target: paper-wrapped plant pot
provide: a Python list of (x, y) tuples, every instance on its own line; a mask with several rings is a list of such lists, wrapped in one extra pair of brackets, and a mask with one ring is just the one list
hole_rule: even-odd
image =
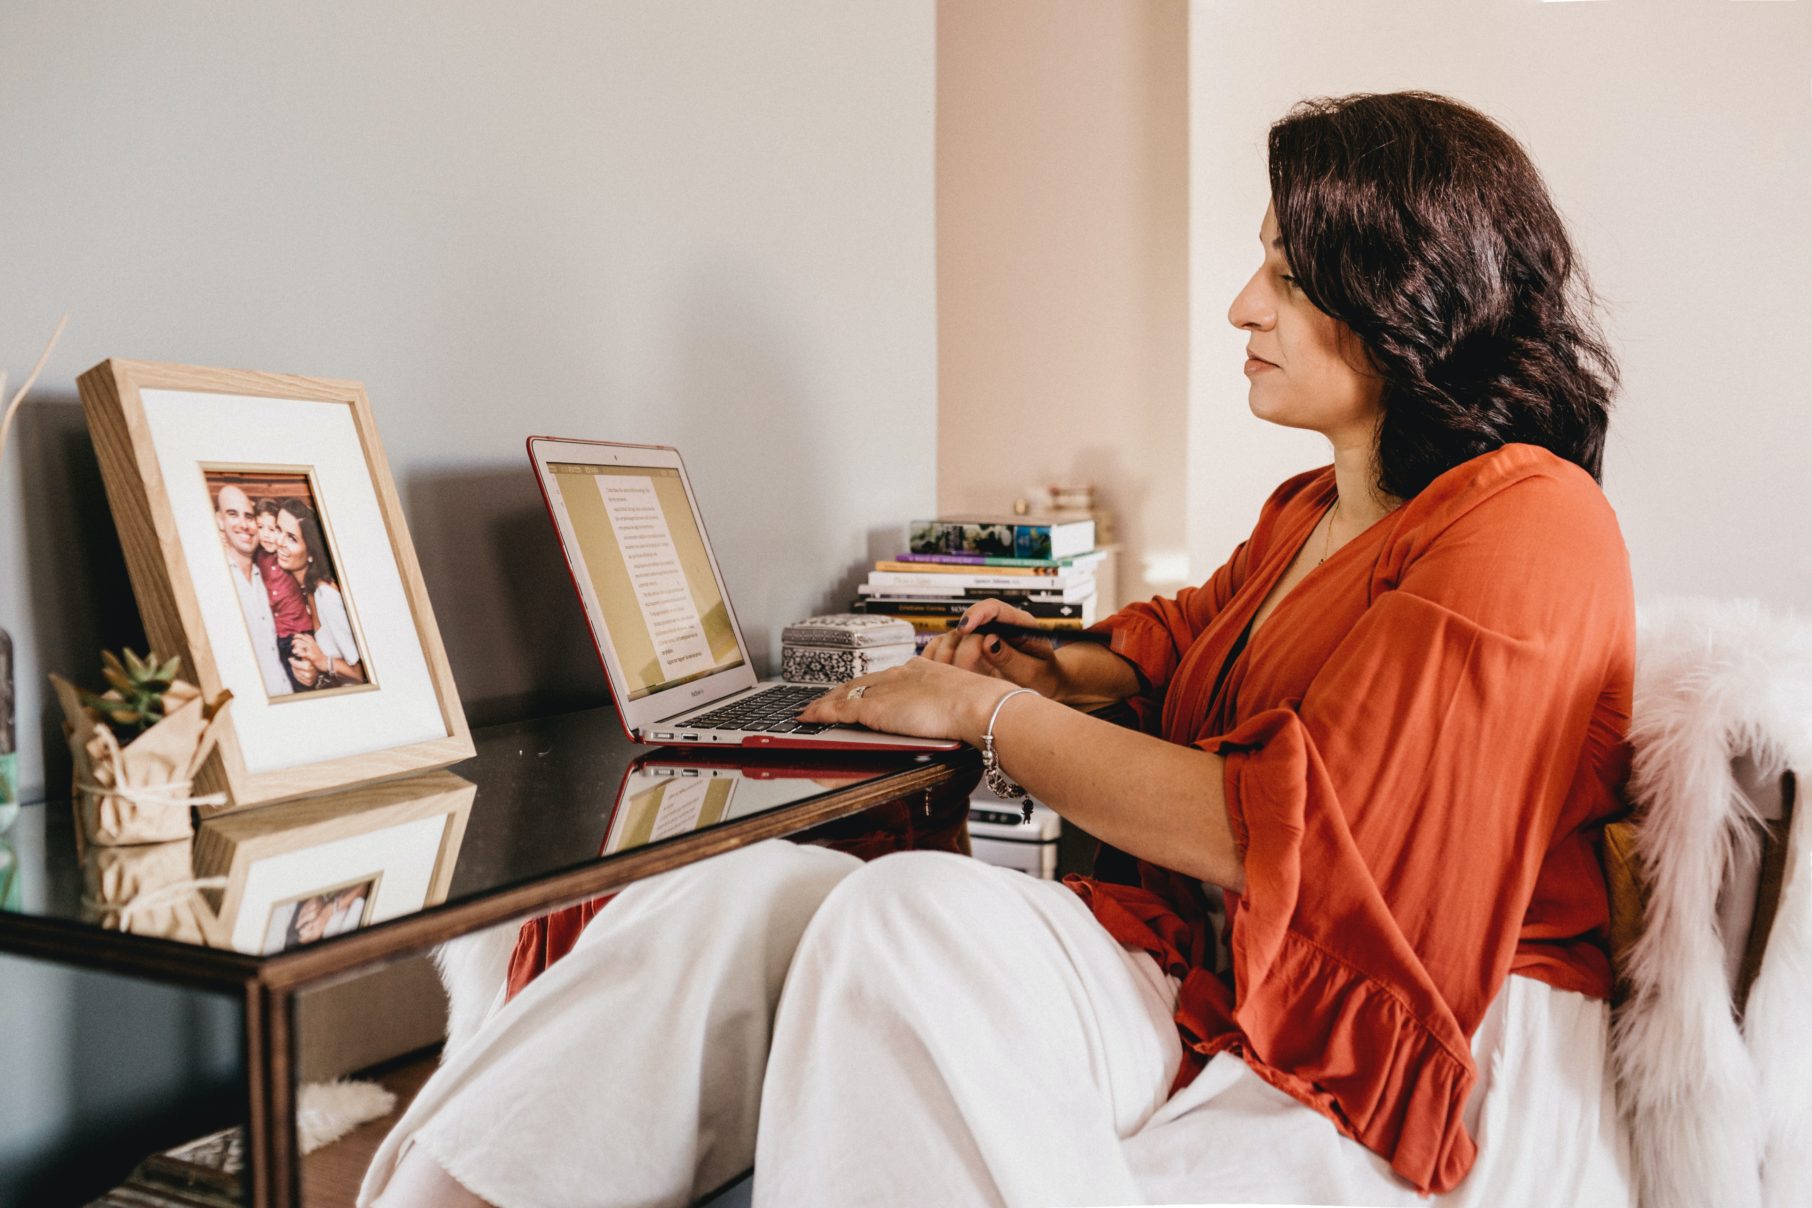
[(54, 674), (50, 678), (65, 716), (64, 729), (74, 761), (74, 801), (84, 841), (105, 846), (167, 842), (192, 835), (191, 806), (221, 803), (223, 799), (195, 797), (192, 792), (195, 776), (217, 741), (216, 720), (232, 694), (224, 691), (209, 703), (193, 685), (178, 680), (165, 695), (165, 718), (122, 746), (111, 729), (83, 704), (78, 688)]
[(195, 878), (192, 866), (192, 840), (185, 838), (176, 841), (130, 846), (94, 846), (83, 857), (83, 915), (105, 929), (158, 936), (195, 944), (211, 944), (215, 923), (213, 913), (201, 890), (215, 882)]

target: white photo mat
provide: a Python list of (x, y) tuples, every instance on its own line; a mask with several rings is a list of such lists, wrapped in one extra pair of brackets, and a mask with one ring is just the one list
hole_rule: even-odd
[[(248, 774), (262, 773), (443, 738), (449, 734), (351, 409), (339, 403), (144, 387), (139, 394), (201, 613), (206, 637), (224, 685), (232, 691), (234, 726)], [(334, 536), (337, 570), (355, 607), (372, 666), (382, 673), (375, 691), (267, 698), (216, 524), (203, 466), (309, 466), (318, 495), (316, 501)]]
[(230, 927), (228, 945), (241, 952), (262, 953), (272, 910), (277, 904), (357, 881), (377, 877), (376, 899), (368, 904), (366, 918), (370, 925), (423, 909), (432, 889), (439, 855), (451, 816), (443, 812), (362, 834), (356, 834), (251, 861), (233, 920), (222, 920)]

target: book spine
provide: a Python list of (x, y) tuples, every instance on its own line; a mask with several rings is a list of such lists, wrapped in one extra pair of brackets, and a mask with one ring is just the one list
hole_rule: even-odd
[(984, 566), (1014, 573), (1058, 573), (1069, 564), (1065, 561), (1042, 559), (1023, 559), (1011, 557), (993, 557), (977, 554), (927, 553), (908, 552), (900, 554), (897, 560), (876, 562), (876, 568), (885, 570), (904, 569), (925, 569), (929, 566), (948, 566), (954, 568), (974, 566)]
[[(966, 553), (1023, 559), (1052, 560), (1080, 552), (1092, 546), (1092, 537), (1080, 536), (1084, 528), (1092, 535), (1093, 525), (1089, 520), (1058, 524), (1044, 523), (994, 523), (962, 521), (917, 520), (909, 525), (909, 549), (914, 554), (955, 554)], [(1082, 548), (1066, 548), (1071, 543)]]
[[(935, 636), (954, 629), (960, 617), (926, 616), (911, 615), (897, 618), (911, 623), (916, 633), (922, 636)], [(1085, 623), (1080, 619), (1040, 619), (1035, 620), (1035, 627), (1051, 630), (1085, 629)]]
[(1011, 561), (1003, 558), (967, 558), (961, 561), (927, 558), (918, 554), (902, 554), (897, 558), (883, 558), (875, 564), (875, 570), (890, 570), (904, 574), (1010, 574), (1016, 578), (1050, 577), (1072, 568), (1055, 562), (1044, 565), (1011, 565)]
[(989, 599), (994, 599), (1011, 604), (1026, 601), (1048, 604), (1081, 604), (1096, 595), (1093, 591), (1053, 592), (1018, 592), (999, 589), (976, 589), (944, 590), (903, 586), (882, 586), (863, 584), (856, 589), (860, 596), (872, 598), (972, 602)]
[(1091, 570), (1106, 559), (1105, 551), (1087, 550), (1056, 558), (1025, 558), (966, 553), (927, 553), (903, 552), (885, 564), (877, 563), (877, 569), (903, 569), (936, 570), (946, 567), (956, 568), (982, 566), (989, 568), (990, 573), (1022, 573), (1027, 570), (1042, 573), (1059, 573)]
[(1093, 590), (1094, 576), (1020, 576), (924, 574), (908, 572), (873, 571), (866, 581), (870, 586), (911, 587), (954, 593), (962, 591), (1059, 592)]
[[(860, 613), (902, 616), (942, 616), (961, 617), (973, 604), (967, 598), (918, 598), (895, 596), (881, 597), (859, 596), (852, 603), (852, 609)], [(1092, 611), (1092, 600), (1079, 602), (1021, 600), (1005, 601), (1038, 619), (1082, 618)]]

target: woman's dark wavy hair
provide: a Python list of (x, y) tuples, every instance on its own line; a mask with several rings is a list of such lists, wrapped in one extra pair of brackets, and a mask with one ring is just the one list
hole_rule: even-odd
[(1358, 335), (1383, 381), (1379, 488), (1399, 498), (1411, 498), (1447, 469), (1512, 441), (1539, 445), (1584, 468), (1599, 482), (1609, 405), (1620, 379), (1615, 361), (1592, 317), (1593, 296), (1565, 228), (1529, 155), (1497, 122), (1465, 104), (1429, 92), (1409, 91), (1302, 100), (1269, 131), (1269, 176), (1283, 251), (1307, 299)]
[(277, 500), (278, 512), (290, 514), (295, 520), (310, 558), (304, 573), (303, 589), (311, 602), (315, 589), (323, 583), (335, 585), (326, 545), (316, 513), (308, 503), (297, 497), (285, 497)]

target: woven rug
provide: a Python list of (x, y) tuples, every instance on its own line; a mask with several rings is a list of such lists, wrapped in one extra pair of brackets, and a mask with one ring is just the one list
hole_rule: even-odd
[[(237, 1208), (242, 1202), (240, 1178), (244, 1162), (243, 1129), (235, 1126), (188, 1142), (148, 1158), (137, 1167), (124, 1185), (91, 1202), (88, 1208)], [(305, 1156), (341, 1138), (358, 1126), (389, 1114), (395, 1107), (395, 1095), (371, 1080), (344, 1079), (326, 1083), (306, 1083), (298, 1090), (297, 1129), (299, 1148)]]

